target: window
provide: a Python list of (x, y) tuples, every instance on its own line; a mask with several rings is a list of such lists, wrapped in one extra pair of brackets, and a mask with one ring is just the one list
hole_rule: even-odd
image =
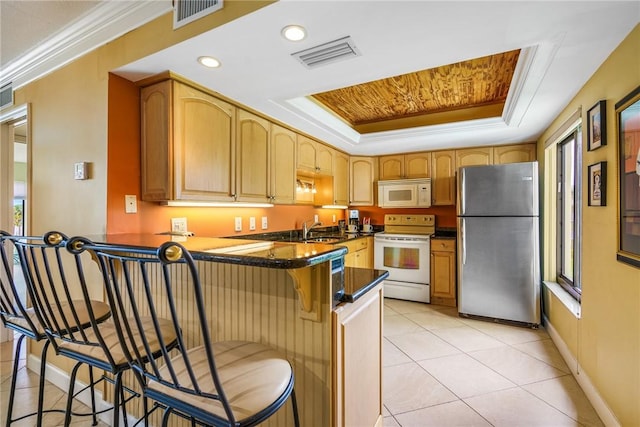
[(558, 164), (557, 171), (557, 234), (556, 238), (557, 250), (557, 281), (575, 298), (580, 301), (581, 291), (580, 280), (581, 240), (581, 174), (581, 138), (579, 128), (558, 144), (557, 151)]

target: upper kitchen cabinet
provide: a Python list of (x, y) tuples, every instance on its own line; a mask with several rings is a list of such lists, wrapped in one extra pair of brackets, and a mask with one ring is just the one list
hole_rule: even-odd
[(489, 165), (493, 164), (493, 147), (475, 147), (464, 149), (456, 150), (456, 170), (460, 168), (460, 167), (477, 165)]
[(399, 155), (379, 156), (379, 171), (381, 180), (398, 179), (425, 178), (431, 176), (431, 166), (432, 156), (430, 152), (421, 152)]
[(175, 80), (164, 80), (141, 89), (141, 199), (149, 201), (188, 200), (215, 201), (232, 201), (232, 192), (234, 185), (235, 107), (208, 94)]
[(333, 160), (334, 150), (331, 148), (323, 144), (302, 135), (298, 135), (297, 170), (314, 174), (332, 175), (333, 171)]
[(536, 152), (536, 143), (530, 143), (528, 144), (521, 144), (501, 146), (497, 146), (493, 147), (493, 156), (494, 164), (502, 164), (535, 161), (537, 157)]
[(377, 158), (368, 157), (350, 156), (350, 198), (349, 205), (356, 206), (372, 206), (375, 204), (374, 193), (374, 184), (377, 179)]
[(455, 151), (451, 150), (444, 151), (437, 151), (432, 153), (432, 205), (455, 205)]
[(345, 206), (349, 204), (349, 156), (336, 150), (334, 157), (333, 176), (333, 196), (334, 198), (333, 205), (341, 205)]
[(295, 182), (296, 178), (295, 161), (297, 134), (292, 131), (242, 109), (238, 109), (237, 116), (236, 169), (236, 191), (237, 201), (244, 202), (284, 204), (295, 204)]
[(238, 109), (237, 114), (236, 170), (236, 188), (235, 197), (237, 201), (264, 203), (271, 201), (271, 193), (269, 184), (269, 172), (270, 122), (244, 110)]
[(279, 204), (294, 204), (296, 193), (296, 172), (295, 168), (297, 141), (297, 133), (276, 124), (271, 124), (271, 131), (270, 158), (270, 199), (272, 203)]

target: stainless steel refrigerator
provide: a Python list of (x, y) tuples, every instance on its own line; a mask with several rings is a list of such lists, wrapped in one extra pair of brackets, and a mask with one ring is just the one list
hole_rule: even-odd
[(476, 316), (497, 320), (511, 321), (536, 328), (540, 323), (539, 206), (538, 181), (538, 162), (527, 162), (502, 165), (461, 167), (458, 173), (458, 248), (459, 300), (458, 310), (461, 315)]

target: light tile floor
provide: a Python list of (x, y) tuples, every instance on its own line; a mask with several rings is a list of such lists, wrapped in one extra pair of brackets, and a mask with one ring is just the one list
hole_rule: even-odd
[[(457, 309), (390, 299), (386, 299), (384, 325), (384, 427), (467, 426), (604, 426), (577, 383), (544, 329), (535, 330), (457, 317)], [(37, 376), (27, 370), (23, 352), (21, 357), (15, 413), (24, 414), (34, 410), (37, 397)], [(13, 352), (12, 342), (0, 344), (0, 425), (5, 425)], [(66, 394), (49, 383), (46, 391), (45, 408), (64, 408)], [(62, 426), (63, 414), (51, 413), (44, 416), (43, 427)], [(73, 427), (90, 426), (90, 419), (74, 417)], [(35, 418), (27, 418), (14, 426), (32, 426)], [(84, 406), (78, 403), (76, 410)]]
[[(13, 419), (17, 418), (23, 415), (34, 412), (37, 407), (39, 376), (26, 369), (25, 349), (28, 341), (24, 341), (20, 357), (16, 393), (14, 400)], [(0, 425), (4, 426), (6, 424), (9, 393), (13, 360), (15, 350), (13, 346), (18, 341), (17, 340), (0, 343)], [(64, 409), (66, 405), (66, 393), (47, 381), (45, 389), (44, 409)], [(64, 413), (58, 412), (50, 412), (43, 416), (42, 427), (55, 427), (64, 425)], [(87, 427), (92, 425), (91, 417), (73, 417), (71, 423), (72, 427)], [(12, 427), (33, 427), (36, 422), (36, 417), (32, 416), (11, 424)], [(85, 413), (89, 412), (89, 408), (76, 400), (73, 406), (74, 412)], [(108, 427), (105, 423), (99, 422), (97, 427)]]
[(384, 299), (384, 427), (463, 426), (604, 426), (570, 371), (543, 327), (537, 330), (458, 317), (456, 308), (451, 308), (391, 299)]

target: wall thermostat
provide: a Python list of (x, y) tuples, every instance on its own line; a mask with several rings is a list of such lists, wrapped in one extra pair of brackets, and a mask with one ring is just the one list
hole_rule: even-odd
[(88, 163), (86, 162), (78, 162), (74, 164), (74, 179), (77, 180), (83, 180), (88, 179), (87, 167)]

